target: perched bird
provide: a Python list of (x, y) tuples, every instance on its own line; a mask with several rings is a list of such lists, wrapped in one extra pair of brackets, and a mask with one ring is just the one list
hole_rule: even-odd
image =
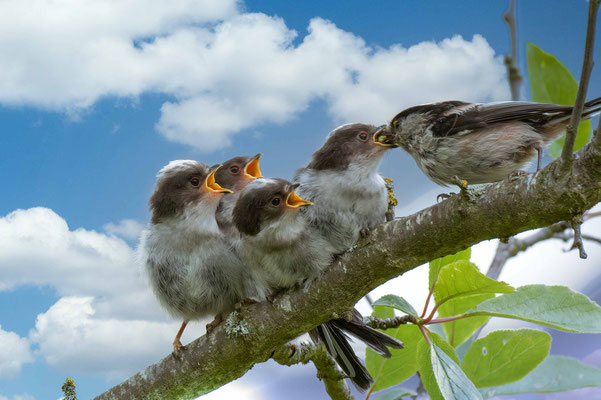
[(297, 194), (315, 203), (315, 207), (311, 207), (303, 212), (313, 226), (317, 227), (334, 248), (336, 253), (343, 253), (353, 246), (361, 235), (385, 222), (388, 205), (387, 200), (387, 191), (384, 179), (378, 174), (377, 169), (384, 153), (396, 145), (381, 138), (376, 142), (374, 134), (379, 130), (375, 126), (357, 123), (353, 123), (340, 126), (330, 133), (324, 145), (313, 154), (312, 160), (308, 166), (297, 171), (294, 181), (301, 184)]
[[(472, 184), (488, 183), (503, 180), (522, 167), (537, 154), (537, 171), (541, 166), (542, 149), (567, 127), (573, 106), (525, 102), (469, 103), (458, 101), (447, 101), (412, 107), (397, 114), (388, 125), (376, 133), (375, 138), (377, 142), (393, 143), (405, 149), (415, 160), (419, 168), (433, 181), (444, 186), (464, 180)], [(582, 117), (589, 118), (601, 109), (601, 97), (586, 103)]]
[(178, 353), (182, 346), (180, 338), (189, 320), (215, 315), (215, 320), (206, 326), (208, 331), (221, 322), (222, 316), (232, 310), (237, 303), (249, 298), (263, 300), (267, 293), (267, 287), (254, 270), (246, 266), (234, 252), (231, 244), (219, 230), (215, 216), (221, 195), (232, 192), (215, 183), (215, 174), (219, 167), (210, 169), (207, 165), (189, 160), (178, 160), (170, 163), (160, 170), (155, 190), (150, 200), (151, 222), (149, 229), (144, 232), (140, 250), (152, 288), (160, 303), (171, 315), (184, 321), (173, 342), (174, 352)]
[(223, 187), (231, 190), (234, 192), (226, 196), (222, 196), (219, 203), (216, 214), (216, 219), (219, 227), (224, 233), (230, 235), (238, 233), (233, 225), (232, 216), (234, 207), (242, 189), (250, 182), (255, 179), (262, 177), (259, 165), (261, 154), (258, 154), (253, 157), (239, 156), (226, 161), (222, 165), (215, 174), (215, 179), (218, 184)]
[[(323, 270), (329, 266), (334, 256), (334, 249), (316, 227), (312, 226), (300, 210), (309, 206), (313, 206), (312, 202), (303, 199), (295, 193), (299, 186), (282, 179), (259, 179), (249, 183), (242, 191), (234, 209), (233, 218), (234, 224), (241, 234), (240, 254), (249, 266), (262, 272), (266, 281), (274, 290), (306, 285), (318, 279)], [(391, 353), (386, 346), (402, 349), (402, 343), (387, 335), (365, 325), (361, 316), (357, 310), (353, 310), (352, 320), (339, 319), (333, 320), (319, 326), (309, 333), (314, 342), (323, 342), (327, 350), (336, 360), (338, 364), (354, 383), (362, 390), (367, 389), (373, 380), (352, 349), (344, 332), (348, 333), (363, 341), (374, 350), (385, 357), (390, 357)]]

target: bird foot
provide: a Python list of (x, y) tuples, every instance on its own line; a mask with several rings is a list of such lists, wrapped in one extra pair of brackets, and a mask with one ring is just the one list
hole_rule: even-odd
[(255, 304), (258, 302), (255, 300), (250, 298), (246, 298), (241, 301), (237, 303), (233, 306), (236, 311), (240, 311), (241, 310), (243, 306), (252, 305), (250, 304)]
[(449, 193), (442, 193), (438, 195), (437, 195), (436, 199), (437, 203), (441, 201), (441, 200), (445, 200), (449, 198), (453, 195), (455, 195), (455, 193), (453, 192)]
[(223, 319), (221, 314), (217, 314), (212, 322), (211, 322), (206, 325), (206, 332), (209, 333), (222, 322)]
[(362, 228), (359, 233), (360, 233), (361, 238), (364, 238), (370, 235), (371, 231), (370, 228), (364, 227), (366, 228)]
[(290, 358), (295, 354), (297, 350), (296, 345), (292, 343), (292, 344), (289, 345), (290, 351), (289, 359)]
[(529, 173), (525, 171), (519, 170), (514, 170), (509, 174), (508, 179), (510, 182), (518, 179), (521, 177), (530, 175), (529, 174)]
[(173, 342), (173, 353), (172, 353), (174, 357), (178, 358), (185, 349), (185, 346), (183, 346), (180, 340), (176, 338)]
[(466, 180), (462, 179), (461, 179), (457, 176), (455, 176), (452, 178), (452, 182), (460, 188), (461, 192), (463, 192), (467, 189), (468, 185), (468, 183)]

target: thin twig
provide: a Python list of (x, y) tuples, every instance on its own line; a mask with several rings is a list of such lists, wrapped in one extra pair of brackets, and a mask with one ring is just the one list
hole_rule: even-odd
[(593, 65), (593, 53), (595, 34), (595, 26), (599, 4), (599, 0), (589, 0), (589, 6), (587, 28), (585, 47), (582, 69), (578, 90), (575, 101), (569, 124), (566, 130), (566, 136), (561, 157), (563, 161), (563, 170), (570, 170), (573, 158), (573, 151), (579, 124), (584, 107), (588, 86), (589, 80)]
[(509, 7), (502, 17), (507, 24), (510, 32), (511, 48), (511, 55), (505, 55), (505, 64), (507, 68), (508, 78), (512, 96), (512, 100), (516, 101), (519, 100), (520, 95), (519, 95), (522, 78), (518, 67), (517, 66), (517, 32), (516, 9), (516, 0), (510, 0)]
[(396, 328), (403, 324), (412, 323), (417, 323), (417, 319), (413, 316), (409, 315), (405, 315), (401, 316), (397, 316), (392, 318), (384, 319), (374, 317), (370, 316), (364, 318), (365, 324), (372, 328), (384, 330), (387, 329)]
[(497, 280), (501, 274), (502, 270), (508, 259), (513, 257), (538, 243), (552, 238), (569, 228), (570, 226), (567, 222), (563, 221), (541, 229), (524, 239), (519, 239), (512, 237), (505, 243), (499, 242), (495, 255), (486, 275), (491, 278)]
[(581, 226), (583, 222), (583, 218), (582, 215), (575, 215), (572, 220), (571, 223), (574, 234), (574, 240), (571, 249), (577, 248), (579, 251), (579, 255), (581, 259), (587, 259), (587, 254), (584, 248), (584, 245), (582, 239)]
[(301, 363), (306, 364), (311, 361), (315, 366), (317, 370), (317, 377), (323, 381), (327, 392), (331, 399), (336, 400), (352, 400), (353, 397), (348, 386), (345, 381), (346, 375), (337, 368), (333, 359), (327, 353), (323, 345), (310, 345), (302, 342), (300, 345), (284, 345), (277, 349), (272, 355), (272, 359), (281, 365), (289, 366)]
[(601, 238), (596, 237), (589, 235), (583, 234), (581, 235), (582, 239), (595, 242), (599, 244), (601, 244)]

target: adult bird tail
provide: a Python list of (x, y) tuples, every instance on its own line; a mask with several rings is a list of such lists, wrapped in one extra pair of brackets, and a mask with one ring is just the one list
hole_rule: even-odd
[(600, 111), (601, 111), (601, 97), (597, 98), (589, 101), (584, 104), (584, 110), (582, 116), (584, 118), (590, 118)]

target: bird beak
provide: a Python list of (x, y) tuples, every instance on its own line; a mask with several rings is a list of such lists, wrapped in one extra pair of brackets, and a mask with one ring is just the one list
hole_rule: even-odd
[(259, 178), (263, 177), (262, 176), (259, 166), (259, 161), (262, 155), (263, 154), (259, 153), (248, 162), (244, 168), (244, 176), (249, 179), (252, 180)]
[(399, 147), (393, 142), (394, 138), (394, 135), (389, 135), (387, 131), (385, 126), (375, 132), (373, 136), (373, 143), (376, 145), (387, 147)]
[(213, 169), (209, 175), (205, 179), (203, 183), (203, 189), (204, 189), (210, 192), (217, 193), (233, 193), (233, 191), (229, 189), (221, 187), (215, 180), (215, 174), (217, 170), (222, 166), (220, 164), (217, 168)]
[(296, 194), (295, 193), (293, 189), (288, 195), (285, 202), (286, 206), (292, 208), (298, 208), (300, 207), (313, 205), (313, 203), (307, 200), (302, 199), (301, 197)]

